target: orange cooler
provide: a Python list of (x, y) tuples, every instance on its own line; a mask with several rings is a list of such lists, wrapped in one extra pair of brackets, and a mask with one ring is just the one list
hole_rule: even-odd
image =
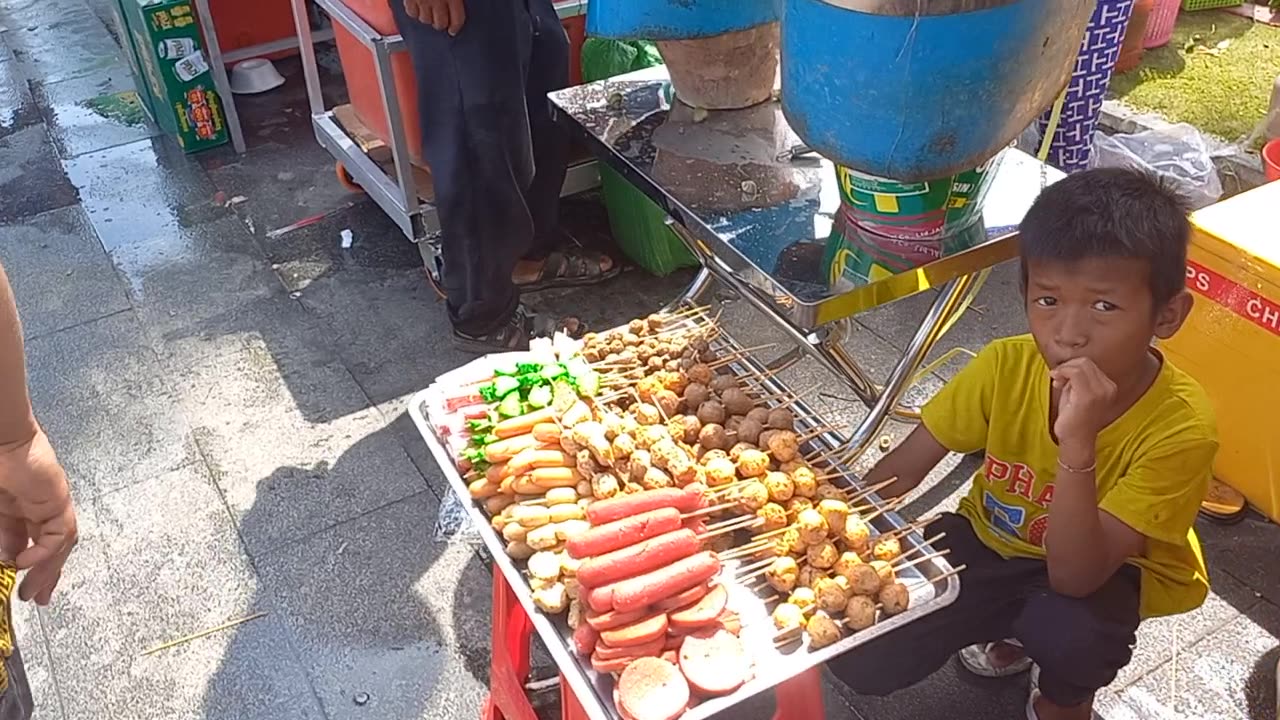
[[(383, 142), (390, 144), (391, 134), (378, 81), (375, 54), (338, 22), (333, 22), (335, 39), (352, 107), (360, 121)], [(425, 167), (422, 155), (422, 141), (420, 129), (416, 80), (408, 52), (392, 53), (391, 61), (405, 135), (413, 163)], [(388, 2), (396, 2), (401, 0), (343, 0), (344, 4), (377, 32), (385, 36), (397, 35), (398, 31)], [(585, 14), (562, 20), (570, 39), (570, 75), (572, 84), (580, 83), (580, 52), (585, 34)]]
[(1274, 416), (1280, 405), (1280, 226), (1275, 209), (1280, 206), (1280, 182), (1274, 182), (1195, 212), (1186, 279), (1196, 304), (1185, 326), (1172, 340), (1161, 344), (1168, 357), (1204, 385), (1216, 412), (1220, 443), (1215, 469), (1217, 479), (1243, 493), (1250, 503), (1274, 520), (1280, 521), (1280, 425)]

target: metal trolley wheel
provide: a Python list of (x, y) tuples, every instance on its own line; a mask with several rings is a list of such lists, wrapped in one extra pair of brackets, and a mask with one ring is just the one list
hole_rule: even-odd
[(342, 162), (338, 161), (335, 164), (335, 173), (340, 184), (349, 191), (353, 193), (366, 193), (365, 189), (355, 181), (353, 177), (347, 170)]

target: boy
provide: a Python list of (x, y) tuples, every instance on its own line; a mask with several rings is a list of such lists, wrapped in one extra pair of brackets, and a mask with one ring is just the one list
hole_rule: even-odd
[(922, 424), (866, 476), (867, 485), (897, 476), (885, 496), (907, 494), (949, 453), (985, 452), (985, 461), (956, 514), (944, 513), (928, 530), (947, 534), (936, 546), (951, 549), (950, 563), (967, 565), (956, 602), (867, 647), (831, 661), (832, 672), (857, 693), (881, 695), (912, 685), (936, 671), (958, 650), (963, 666), (986, 676), (1002, 676), (1032, 668), (1032, 688), (1025, 712), (1030, 720), (1089, 720), (1095, 691), (1107, 686), (1128, 662), (1141, 619), (1190, 611), (1202, 603), (1208, 591), (1207, 574), (1192, 526), (1209, 481), (1217, 440), (1210, 406), (1199, 384), (1167, 362), (1150, 343), (1178, 331), (1193, 304), (1184, 283), (1190, 228), (1184, 201), (1152, 178), (1130, 170), (1102, 169), (1075, 174), (1044, 190), (1021, 224), (1022, 285), (1031, 335), (991, 342), (922, 410)]

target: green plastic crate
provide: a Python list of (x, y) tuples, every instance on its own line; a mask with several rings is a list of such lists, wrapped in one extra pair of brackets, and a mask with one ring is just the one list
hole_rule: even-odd
[(1230, 7), (1237, 7), (1243, 5), (1243, 0), (1182, 0), (1182, 10), (1187, 11), (1194, 11), (1225, 8)]
[[(619, 174), (602, 164), (600, 170), (602, 190), (614, 239), (625, 254), (639, 266), (656, 275), (665, 275), (680, 268), (697, 266), (697, 261), (681, 241), (665, 224), (666, 212)], [(581, 63), (584, 82), (591, 82), (661, 64), (661, 58), (650, 43), (589, 38), (585, 41), (581, 54)]]

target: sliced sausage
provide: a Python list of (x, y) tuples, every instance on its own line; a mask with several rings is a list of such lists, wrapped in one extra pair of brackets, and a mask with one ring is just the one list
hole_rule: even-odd
[(748, 656), (741, 640), (727, 630), (718, 629), (693, 634), (686, 637), (679, 651), (679, 667), (694, 691), (700, 695), (715, 697), (730, 694), (746, 682), (750, 667)]
[(670, 598), (658, 602), (655, 606), (655, 610), (668, 611), (683, 608), (699, 601), (708, 593), (712, 586), (710, 583), (697, 585)]
[(674, 720), (684, 713), (690, 701), (690, 687), (679, 669), (673, 664), (659, 658), (640, 658), (626, 667), (618, 682), (618, 708), (635, 720)]
[(608, 630), (635, 622), (650, 615), (648, 608), (642, 608), (634, 611), (623, 613), (615, 611), (609, 611), (601, 613), (589, 610), (584, 617), (587, 623), (593, 628), (598, 631)]
[(582, 657), (587, 657), (592, 653), (598, 643), (599, 637), (598, 632), (587, 623), (580, 623), (573, 633), (573, 643), (575, 651)]
[(600, 632), (600, 639), (604, 644), (617, 648), (641, 646), (664, 638), (669, 627), (668, 618), (665, 613), (658, 613), (628, 624), (606, 630)]
[(666, 648), (666, 638), (662, 637), (648, 643), (628, 647), (616, 648), (600, 642), (594, 647), (594, 656), (602, 660), (613, 660), (625, 658), (635, 659), (641, 657), (658, 657)]
[(677, 630), (694, 629), (708, 626), (716, 622), (726, 608), (728, 599), (728, 593), (724, 585), (716, 584), (702, 599), (687, 607), (671, 612), (669, 620), (671, 626)]

